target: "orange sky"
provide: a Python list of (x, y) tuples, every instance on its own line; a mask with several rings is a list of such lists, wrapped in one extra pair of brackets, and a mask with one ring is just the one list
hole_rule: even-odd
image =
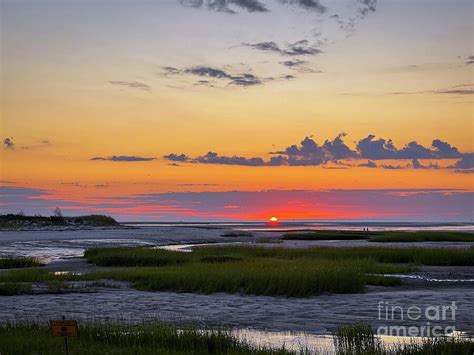
[[(473, 189), (472, 166), (474, 109), (473, 102), (472, 1), (430, 2), (430, 12), (420, 3), (381, 1), (372, 8), (365, 8), (360, 1), (347, 0), (345, 5), (321, 1), (322, 8), (312, 9), (262, 0), (266, 11), (252, 10), (236, 2), (231, 9), (235, 14), (216, 12), (204, 6), (200, 9), (183, 6), (178, 1), (150, 3), (146, 1), (113, 3), (101, 0), (84, 3), (65, 3), (50, 1), (7, 1), (2, 4), (1, 137), (5, 144), (0, 151), (0, 177), (5, 185), (49, 190), (57, 196), (91, 197), (190, 191), (228, 191), (358, 189)], [(199, 158), (211, 150), (224, 157), (262, 158), (265, 165), (274, 154), (311, 137), (320, 146), (345, 131), (344, 143), (356, 154), (351, 159), (334, 159), (307, 166), (293, 166), (288, 160), (279, 166), (248, 166), (198, 163)], [(432, 151), (432, 140), (438, 139), (458, 149), (461, 155), (451, 158), (416, 159), (423, 167), (416, 170), (411, 159), (381, 159), (375, 161), (377, 168), (360, 167), (371, 160), (357, 150), (357, 143), (370, 134), (393, 142), (397, 150), (414, 141)], [(279, 214), (290, 217), (319, 216), (329, 218), (342, 214), (284, 207)], [(107, 161), (112, 156), (155, 158), (148, 161)], [(169, 153), (185, 154), (190, 160), (175, 163), (163, 157)], [(345, 217), (358, 216), (357, 212), (345, 211)], [(255, 218), (271, 213), (262, 209)], [(455, 168), (460, 159), (465, 159), (461, 168)], [(295, 50), (304, 50), (306, 54), (294, 55)], [(440, 168), (424, 168), (437, 163)]]

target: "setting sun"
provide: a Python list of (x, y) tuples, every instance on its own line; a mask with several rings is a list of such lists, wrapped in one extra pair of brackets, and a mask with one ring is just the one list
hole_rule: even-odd
[(271, 222), (278, 222), (278, 218), (276, 217), (272, 217), (268, 220)]

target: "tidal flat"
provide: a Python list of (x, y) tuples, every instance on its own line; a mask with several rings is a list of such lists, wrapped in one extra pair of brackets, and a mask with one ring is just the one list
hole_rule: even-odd
[[(15, 322), (42, 322), (64, 315), (83, 324), (98, 322), (133, 324), (160, 322), (177, 325), (191, 325), (206, 329), (221, 327), (243, 334), (257, 334), (258, 342), (266, 344), (281, 344), (281, 338), (288, 344), (304, 342), (301, 336), (310, 344), (312, 337), (329, 337), (338, 327), (350, 324), (369, 324), (375, 329), (386, 325), (423, 326), (426, 320), (380, 319), (377, 306), (381, 302), (400, 307), (457, 304), (456, 319), (431, 323), (454, 326), (462, 336), (474, 336), (472, 320), (474, 313), (474, 268), (471, 264), (474, 243), (462, 241), (371, 242), (367, 240), (285, 240), (281, 237), (286, 231), (252, 231), (253, 236), (221, 237), (224, 233), (233, 231), (230, 227), (202, 228), (170, 225), (111, 230), (65, 231), (3, 231), (0, 241), (0, 255), (11, 258), (20, 257), (37, 258), (44, 266), (22, 269), (0, 270), (0, 283), (31, 284), (32, 288), (24, 287), (15, 295), (0, 296), (0, 323)], [(170, 254), (166, 249), (181, 250)], [(397, 281), (383, 283), (376, 280)], [(108, 250), (111, 246), (121, 249)]]

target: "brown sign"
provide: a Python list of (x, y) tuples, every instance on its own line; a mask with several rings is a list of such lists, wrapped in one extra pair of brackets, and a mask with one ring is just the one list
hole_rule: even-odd
[(52, 320), (50, 321), (50, 325), (51, 331), (53, 336), (68, 337), (77, 337), (78, 329), (77, 325), (77, 321), (73, 320)]

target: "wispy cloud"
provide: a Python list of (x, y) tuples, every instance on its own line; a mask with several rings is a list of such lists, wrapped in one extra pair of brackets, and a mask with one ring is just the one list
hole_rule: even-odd
[(9, 137), (6, 137), (3, 141), (3, 145), (4, 149), (10, 150), (14, 150), (15, 149), (15, 145), (13, 141), (13, 138)]
[(268, 8), (261, 2), (257, 0), (178, 0), (183, 5), (198, 8), (206, 8), (213, 11), (231, 14), (237, 14), (239, 10), (244, 10), (248, 12), (269, 12)]
[(207, 80), (198, 80), (194, 82), (194, 85), (203, 85), (212, 87), (219, 81), (223, 82), (227, 85), (244, 86), (251, 86), (263, 84), (264, 80), (269, 80), (269, 78), (261, 78), (251, 73), (244, 73), (232, 74), (221, 69), (207, 66), (195, 66), (182, 69), (167, 66), (162, 68), (165, 76), (176, 75), (191, 75), (200, 77), (204, 77), (216, 80), (216, 82), (214, 82)]
[(327, 11), (327, 7), (322, 5), (319, 0), (280, 0), (282, 3), (287, 4), (295, 5), (303, 8), (307, 10), (314, 11), (321, 14), (325, 13)]
[(151, 87), (148, 85), (144, 83), (136, 81), (110, 81), (108, 82), (112, 85), (127, 87), (131, 88), (136, 89), (147, 91), (151, 91)]
[(118, 156), (100, 157), (94, 157), (89, 160), (98, 161), (104, 161), (123, 162), (138, 162), (151, 161), (156, 159), (157, 158), (149, 157), (131, 156), (127, 156), (122, 155)]
[(268, 42), (250, 43), (242, 43), (242, 45), (258, 50), (277, 53), (282, 55), (291, 56), (297, 56), (314, 55), (323, 53), (318, 44), (310, 44), (308, 40), (304, 39), (299, 41), (292, 43), (287, 44), (281, 47), (277, 43), (272, 41)]

